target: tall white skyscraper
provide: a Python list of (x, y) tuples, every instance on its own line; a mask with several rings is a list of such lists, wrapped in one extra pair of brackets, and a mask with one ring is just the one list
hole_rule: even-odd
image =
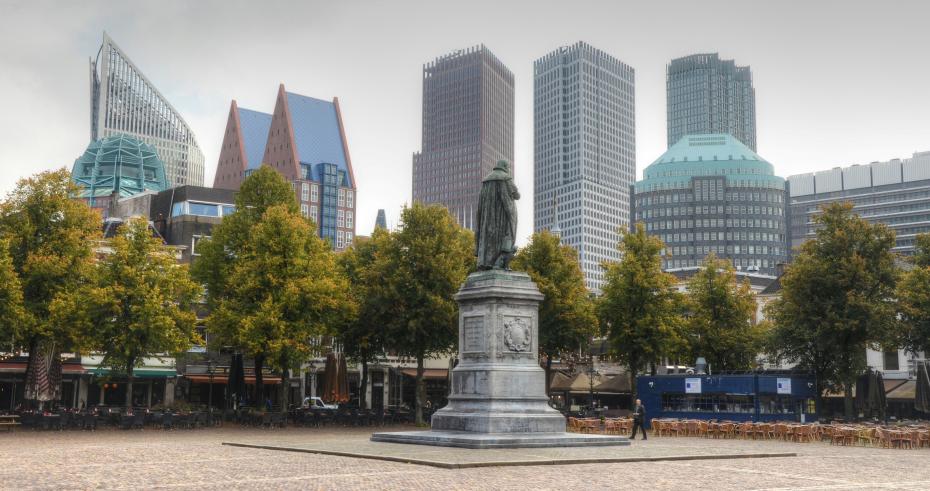
[(164, 162), (166, 175), (169, 187), (188, 185), (202, 186), (204, 182), (204, 157), (196, 142), (193, 132), (180, 115), (105, 32), (103, 42), (96, 58), (90, 60), (91, 141), (117, 134), (127, 134), (155, 147), (158, 157)]
[(603, 260), (620, 260), (617, 248), (620, 228), (628, 229), (630, 221), (630, 188), (635, 179), (634, 70), (617, 59), (583, 42), (561, 47), (534, 62), (534, 231), (561, 229), (562, 242), (577, 249), (589, 290), (599, 292), (604, 281)]

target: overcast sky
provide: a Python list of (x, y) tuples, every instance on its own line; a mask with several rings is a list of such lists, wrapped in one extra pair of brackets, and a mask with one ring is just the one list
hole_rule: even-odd
[(422, 64), (453, 50), (484, 43), (514, 72), (516, 81), (516, 182), (524, 197), (520, 203), (520, 234), (524, 240), (532, 231), (532, 61), (550, 51), (583, 39), (635, 68), (637, 176), (666, 149), (665, 66), (671, 58), (702, 52), (716, 52), (752, 69), (756, 92), (758, 151), (783, 176), (844, 165), (891, 159), (930, 149), (930, 2), (778, 1), (587, 2), (583, 1), (371, 1), (289, 2), (187, 1), (53, 2), (0, 0), (0, 193), (10, 192), (18, 179), (48, 168), (70, 167), (89, 142), (89, 58), (96, 55), (104, 29), (186, 119), (206, 157), (206, 183), (211, 186), (231, 99), (248, 108), (271, 113), (279, 82), (290, 91), (323, 99), (339, 96), (358, 187), (358, 234), (370, 234), (378, 208), (385, 208), (392, 226), (411, 193), (411, 154), (420, 147)]

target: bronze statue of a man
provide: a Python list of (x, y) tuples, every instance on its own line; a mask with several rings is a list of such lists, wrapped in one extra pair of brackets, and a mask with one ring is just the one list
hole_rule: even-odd
[(502, 160), (495, 167), (483, 180), (479, 200), (476, 224), (476, 253), (479, 270), (502, 269), (508, 270), (510, 262), (516, 252), (515, 241), (517, 226), (517, 212), (515, 202), (520, 196), (510, 174), (507, 162)]

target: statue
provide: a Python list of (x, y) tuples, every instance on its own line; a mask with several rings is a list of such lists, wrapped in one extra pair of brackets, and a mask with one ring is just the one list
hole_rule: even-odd
[(519, 199), (519, 192), (514, 184), (506, 161), (501, 160), (483, 180), (479, 200), (476, 227), (476, 252), (479, 270), (501, 269), (509, 270), (509, 265), (516, 251), (515, 244), (517, 217), (515, 200)]

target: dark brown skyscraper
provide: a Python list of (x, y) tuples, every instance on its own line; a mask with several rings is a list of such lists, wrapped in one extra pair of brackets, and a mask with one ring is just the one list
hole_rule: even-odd
[(423, 97), (422, 150), (413, 156), (413, 200), (425, 203), (440, 203), (446, 206), (463, 226), (472, 229), (482, 179), (500, 159), (510, 162), (513, 170), (514, 140), (514, 81), (512, 73), (485, 46), (481, 45), (442, 56), (423, 67)]

